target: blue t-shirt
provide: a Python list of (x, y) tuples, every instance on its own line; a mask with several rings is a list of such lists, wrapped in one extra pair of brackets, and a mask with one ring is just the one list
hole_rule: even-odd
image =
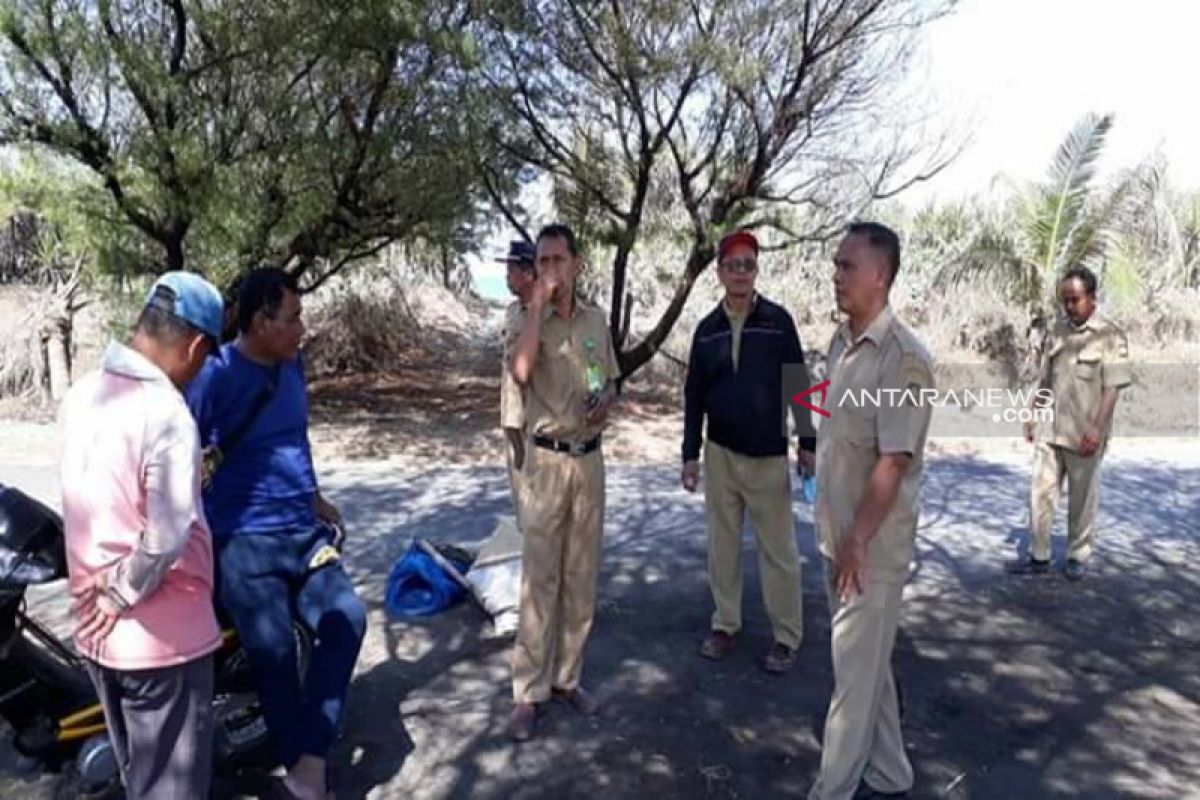
[[(316, 479), (308, 436), (308, 400), (302, 365), (298, 358), (279, 365), (276, 388), (251, 425), (227, 453), (204, 497), (205, 512), (214, 537), (219, 538), (239, 534), (311, 530), (317, 523), (315, 512)], [(231, 342), (209, 358), (199, 375), (187, 386), (186, 400), (198, 427), (202, 447), (221, 443), (221, 433), (235, 431), (253, 410), (259, 394), (264, 390), (275, 370), (247, 359)]]

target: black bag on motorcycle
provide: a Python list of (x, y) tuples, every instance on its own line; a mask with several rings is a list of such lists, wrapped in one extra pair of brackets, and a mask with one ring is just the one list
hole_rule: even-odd
[(14, 488), (0, 484), (0, 590), (7, 588), (18, 588), (66, 577), (67, 573), (65, 546), (61, 520), (56, 513), (44, 505)]

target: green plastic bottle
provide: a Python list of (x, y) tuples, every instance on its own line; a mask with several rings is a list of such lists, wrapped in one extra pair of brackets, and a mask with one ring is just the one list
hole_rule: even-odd
[(603, 370), (596, 358), (596, 344), (594, 340), (589, 338), (584, 343), (586, 354), (586, 382), (589, 395), (598, 396), (605, 386), (605, 380)]

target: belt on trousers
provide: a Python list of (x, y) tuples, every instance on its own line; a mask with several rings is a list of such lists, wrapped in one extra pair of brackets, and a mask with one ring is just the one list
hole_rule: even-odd
[(597, 436), (588, 442), (580, 443), (566, 442), (535, 434), (533, 441), (536, 446), (546, 449), (575, 456), (585, 455), (597, 449), (600, 445), (601, 437)]

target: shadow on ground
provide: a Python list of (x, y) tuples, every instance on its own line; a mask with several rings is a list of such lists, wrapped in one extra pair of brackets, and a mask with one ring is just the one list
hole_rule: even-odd
[[(802, 797), (817, 770), (821, 730), (831, 684), (827, 616), (808, 508), (797, 501), (797, 532), (803, 553), (806, 638), (795, 672), (779, 680), (756, 666), (771, 637), (761, 606), (753, 547), (747, 545), (746, 634), (731, 659), (716, 665), (695, 655), (710, 614), (700, 499), (680, 492), (670, 466), (610, 470), (605, 566), (585, 677), (606, 702), (599, 720), (580, 719), (564, 707), (550, 707), (533, 742), (515, 747), (503, 737), (509, 702), (507, 644), (489, 640), (479, 613), (468, 606), (420, 623), (376, 618), (386, 657), (364, 667), (356, 688), (350, 730), (340, 750), (339, 796), (448, 798), (701, 797)], [(1140, 462), (1109, 465), (1104, 478), (1100, 546), (1093, 573), (1078, 585), (1056, 574), (1039, 580), (1005, 577), (1000, 563), (1025, 547), (1026, 464), (940, 457), (930, 468), (924, 491), (925, 512), (896, 661), (905, 690), (907, 739), (918, 776), (917, 798), (1184, 797), (1200, 783), (1200, 678), (1195, 669), (1200, 630), (1192, 611), (1200, 600), (1195, 531), (1200, 469)], [(452, 469), (372, 482), (335, 477), (339, 498), (355, 517), (355, 529), (377, 533), (358, 545), (350, 562), (364, 591), (379, 606), (383, 574), (414, 535), (469, 545), (485, 538), (496, 515), (507, 513), (505, 488), (498, 471)]]
[[(746, 545), (745, 634), (729, 660), (715, 665), (696, 656), (710, 613), (701, 499), (678, 490), (675, 465), (610, 468), (604, 571), (584, 679), (605, 701), (600, 718), (583, 719), (564, 707), (550, 706), (533, 741), (516, 747), (503, 736), (509, 702), (508, 641), (494, 640), (481, 614), (467, 604), (425, 621), (389, 619), (382, 606), (387, 571), (415, 536), (470, 546), (487, 537), (498, 515), (509, 513), (506, 483), (496, 468), (438, 468), (411, 474), (351, 463), (322, 476), (349, 519), (348, 565), (371, 610), (371, 631), (355, 678), (346, 730), (336, 750), (334, 787), (339, 798), (737, 798), (803, 797), (815, 775), (831, 681), (827, 614), (808, 507), (797, 501), (797, 533), (803, 555), (806, 638), (793, 674), (771, 678), (757, 666), (771, 639), (762, 608), (753, 546)], [(917, 774), (916, 798), (1185, 798), (1200, 785), (1200, 676), (1196, 668), (1200, 645), (1197, 521), (1200, 468), (1144, 460), (1112, 463), (1105, 469), (1097, 559), (1086, 581), (1070, 585), (1058, 574), (1031, 580), (1005, 577), (1000, 564), (1024, 547), (1028, 464), (1012, 461), (937, 457), (925, 477), (923, 520), (895, 658), (906, 700), (904, 730)]]

